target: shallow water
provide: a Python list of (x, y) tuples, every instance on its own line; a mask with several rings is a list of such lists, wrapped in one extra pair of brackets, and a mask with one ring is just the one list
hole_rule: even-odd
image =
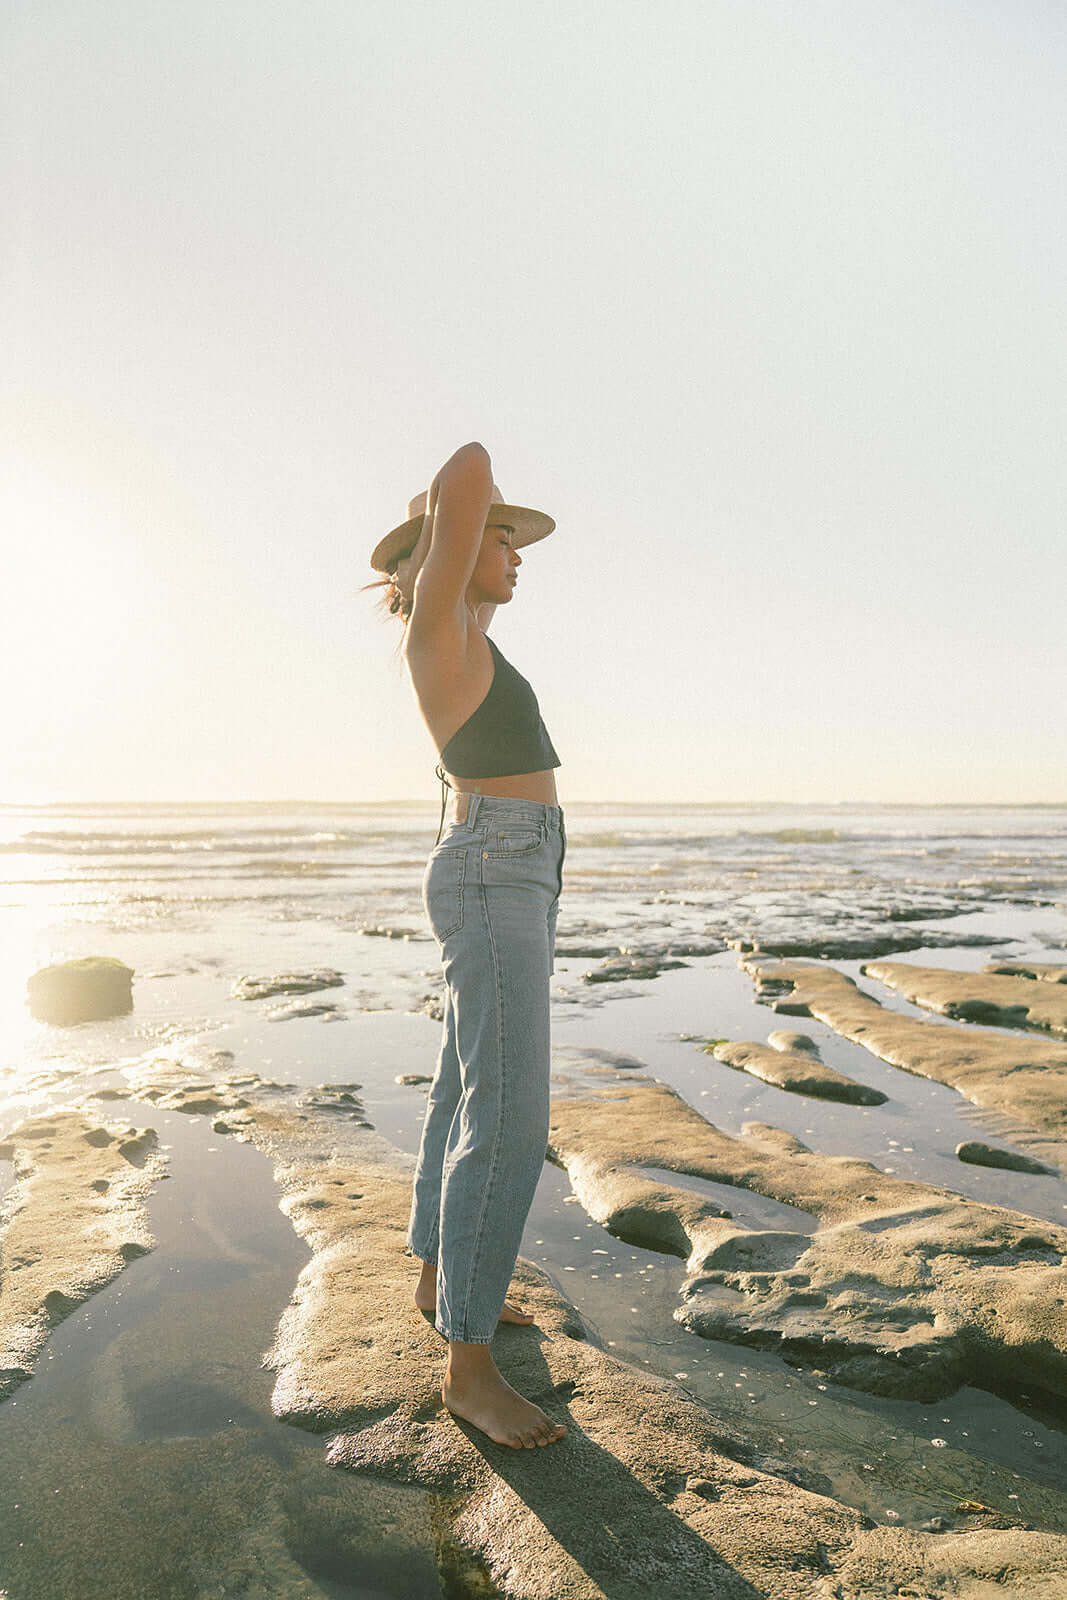
[[(278, 1208), (272, 1160), (252, 1146), (212, 1133), (211, 1118), (162, 1113), (133, 1100), (105, 1102), (106, 1115), (154, 1125), (171, 1156), (172, 1180), (158, 1183), (148, 1202), (149, 1225), (158, 1245), (56, 1327), (33, 1380), (22, 1385), (0, 1410), (5, 1493), (0, 1498), (0, 1557), (6, 1594), (26, 1600), (105, 1595), (114, 1600), (247, 1592), (243, 1542), (260, 1547), (272, 1595), (327, 1595), (332, 1600), (380, 1600), (384, 1595), (440, 1600), (440, 1574), (427, 1553), (425, 1498), (418, 1490), (353, 1478), (326, 1465), (323, 1437), (277, 1424), (270, 1405), (276, 1374), (259, 1366), (310, 1250)], [(240, 1578), (226, 1583), (231, 1549)]]

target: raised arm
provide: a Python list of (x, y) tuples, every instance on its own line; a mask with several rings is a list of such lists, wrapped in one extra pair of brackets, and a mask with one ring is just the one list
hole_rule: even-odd
[(459, 448), (440, 470), (430, 486), (423, 528), (411, 558), (411, 570), (416, 572), (413, 590), (415, 605), (412, 621), (417, 616), (420, 624), (454, 620), (462, 614), (464, 599), (477, 559), (493, 492), (492, 466), (487, 450), (475, 441)]

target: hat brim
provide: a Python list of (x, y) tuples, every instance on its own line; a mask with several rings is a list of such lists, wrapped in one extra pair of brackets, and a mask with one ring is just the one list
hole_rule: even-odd
[[(556, 525), (554, 519), (542, 512), (528, 508), (495, 503), (490, 506), (485, 525), (504, 522), (513, 529), (512, 542), (515, 548), (522, 548), (544, 538), (554, 530)], [(391, 573), (400, 559), (412, 551), (421, 533), (425, 514), (420, 514), (390, 530), (375, 548), (370, 559), (370, 564), (374, 569), (384, 573)]]

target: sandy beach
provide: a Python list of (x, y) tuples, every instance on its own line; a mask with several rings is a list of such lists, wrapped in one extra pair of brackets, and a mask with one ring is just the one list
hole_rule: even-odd
[[(440, 966), (417, 897), (436, 817), (341, 812), (197, 809), (8, 817), (10, 1047), (0, 1079), (0, 1416), (6, 1492), (0, 1499), (0, 1589), (8, 1600), (105, 1596), (767, 1596), (769, 1600), (1067, 1594), (1067, 915), (1067, 814), (1054, 808), (749, 814), (571, 809), (553, 989), (553, 1111), (549, 1151), (512, 1287), (536, 1323), (500, 1329), (493, 1353), (508, 1379), (568, 1427), (561, 1445), (527, 1453), (496, 1446), (440, 1406), (443, 1343), (412, 1305), (416, 1266), (404, 1249), (412, 1168), (440, 1033)], [(124, 961), (135, 973), (129, 1014), (68, 1024), (35, 1019), (23, 998), (27, 979), (47, 965), (93, 955)]]

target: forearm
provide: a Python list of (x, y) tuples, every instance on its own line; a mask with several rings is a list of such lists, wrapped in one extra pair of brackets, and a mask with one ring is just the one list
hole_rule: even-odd
[(428, 500), (427, 512), (424, 516), (422, 527), (419, 538), (411, 554), (410, 565), (412, 573), (416, 574), (421, 567), (429, 551), (432, 539), (433, 518), (432, 503)]

